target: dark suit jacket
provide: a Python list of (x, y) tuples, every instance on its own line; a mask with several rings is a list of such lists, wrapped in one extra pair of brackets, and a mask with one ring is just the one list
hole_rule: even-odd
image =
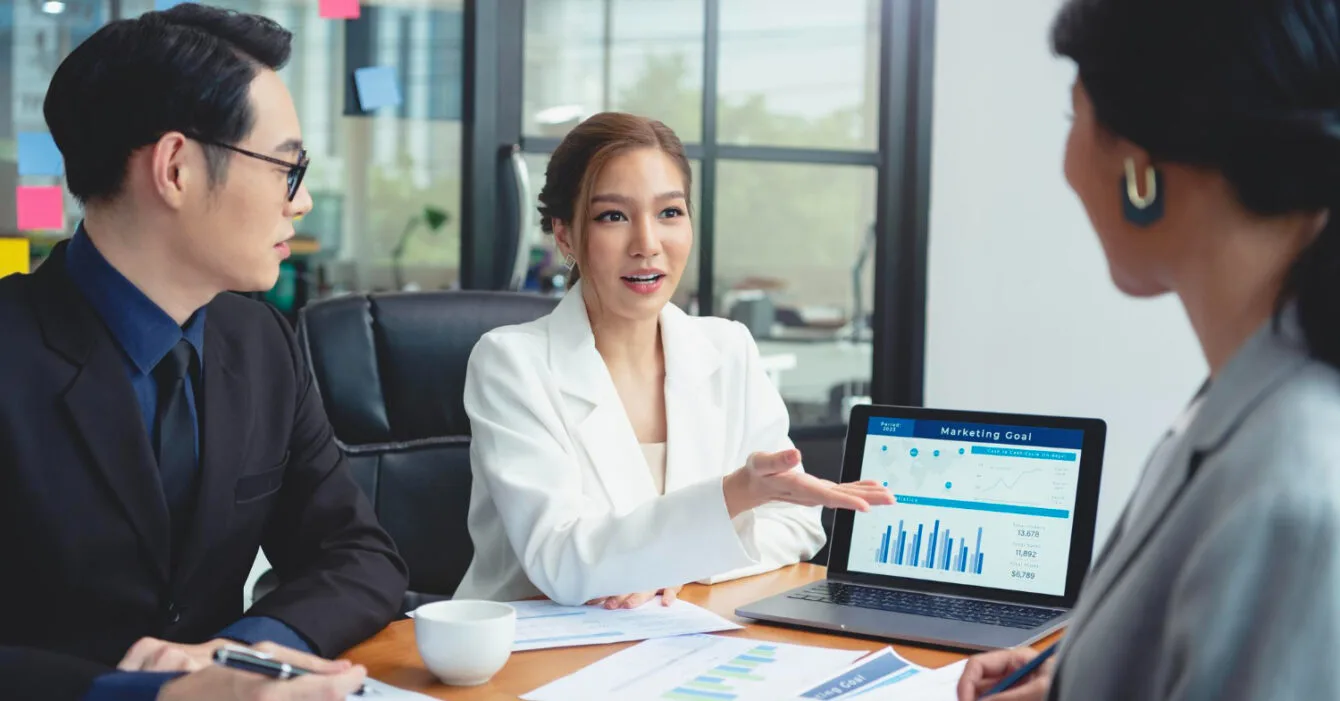
[(0, 681), (41, 673), (54, 665), (26, 665), (4, 646), (34, 648), (113, 665), (140, 636), (184, 642), (205, 642), (242, 615), (242, 591), (259, 545), (263, 547), (283, 584), (247, 613), (281, 620), (311, 642), (318, 654), (333, 656), (380, 630), (398, 610), (407, 584), (406, 568), (347, 468), (288, 323), (268, 306), (228, 293), (208, 305), (200, 407), (201, 473), (195, 528), (177, 571), (169, 571), (169, 518), (147, 432), (116, 342), (66, 273), (63, 243), (34, 274), (0, 279), (0, 532), (5, 540), (0, 581)]

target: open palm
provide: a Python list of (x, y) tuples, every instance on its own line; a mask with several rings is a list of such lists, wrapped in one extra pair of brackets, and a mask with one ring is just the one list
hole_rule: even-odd
[(750, 456), (743, 470), (748, 477), (750, 491), (766, 502), (779, 501), (806, 506), (821, 506), (829, 508), (866, 511), (872, 506), (894, 504), (893, 494), (876, 482), (869, 480), (840, 484), (793, 469), (800, 464), (800, 453), (795, 448), (772, 453), (755, 453)]

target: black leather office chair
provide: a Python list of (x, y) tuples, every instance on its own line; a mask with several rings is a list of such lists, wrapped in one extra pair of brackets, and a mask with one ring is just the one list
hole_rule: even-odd
[(531, 321), (552, 311), (557, 299), (509, 292), (454, 291), (345, 297), (313, 304), (299, 314), (299, 333), (337, 440), (348, 457), (356, 479), (368, 495), (384, 528), (389, 532), (409, 566), (410, 580), (405, 611), (434, 599), (448, 597), (455, 591), (474, 554), (467, 526), (471, 476), (469, 457), (470, 427), (462, 399), (467, 360), (479, 337), (495, 327)]

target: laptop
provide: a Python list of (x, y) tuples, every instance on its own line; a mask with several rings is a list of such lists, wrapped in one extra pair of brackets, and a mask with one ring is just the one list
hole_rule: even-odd
[(966, 650), (985, 650), (1029, 644), (1054, 632), (1066, 624), (1090, 564), (1106, 430), (1103, 420), (866, 405), (853, 407), (848, 427), (841, 480), (875, 479), (888, 487), (897, 503), (861, 513), (837, 511), (832, 531), (827, 579), (741, 607), (735, 614), (762, 621)]

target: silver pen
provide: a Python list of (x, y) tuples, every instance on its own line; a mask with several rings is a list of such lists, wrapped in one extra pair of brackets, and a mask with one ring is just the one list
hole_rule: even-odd
[[(307, 669), (277, 660), (271, 655), (240, 646), (224, 646), (215, 650), (213, 657), (215, 663), (229, 668), (258, 674), (279, 680), (285, 680), (316, 673)], [(353, 695), (366, 696), (371, 695), (368, 687), (364, 685)]]

